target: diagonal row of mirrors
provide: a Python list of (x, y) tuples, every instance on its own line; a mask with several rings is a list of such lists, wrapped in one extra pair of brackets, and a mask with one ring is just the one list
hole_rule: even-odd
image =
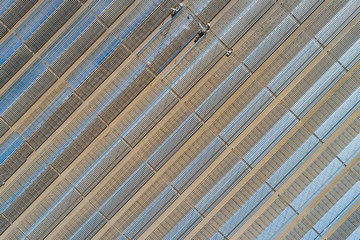
[[(140, 237), (179, 239), (189, 234), (199, 239), (240, 237), (245, 239), (270, 235), (275, 238), (284, 229), (288, 231), (287, 237), (308, 235), (315, 238), (324, 235), (331, 224), (350, 208), (357, 198), (351, 199), (358, 190), (358, 168), (353, 159), (358, 154), (357, 137), (358, 132), (359, 77), (354, 73), (359, 56), (358, 33), (358, 3), (354, 1), (282, 1), (232, 1), (221, 17), (215, 18), (210, 32), (196, 43), (186, 47), (199, 31), (199, 19), (210, 21), (209, 15), (201, 12), (210, 11), (214, 17), (221, 8), (214, 2), (193, 1), (187, 5), (135, 54), (131, 54), (132, 48), (112, 34), (115, 27), (88, 56), (70, 73), (54, 92), (50, 96), (43, 109), (21, 132), (9, 135), (10, 156), (25, 144), (30, 149), (37, 149), (57, 128), (58, 120), (70, 117), (65, 128), (58, 132), (49, 145), (32, 154), (33, 162), (20, 169), (23, 173), (2, 190), (1, 218), (15, 223), (4, 237), (42, 238), (51, 233), (50, 238), (79, 238), (120, 236), (132, 239)], [(338, 185), (344, 192), (343, 197), (331, 202), (335, 207), (319, 200), (315, 207), (328, 209), (314, 221), (311, 211), (291, 231), (286, 226), (322, 191), (332, 197), (333, 192), (323, 189), (332, 180), (334, 190)], [(301, 178), (306, 163), (311, 164), (315, 187)], [(162, 76), (156, 77), (183, 48), (181, 59)], [(269, 220), (260, 224), (253, 215), (265, 202), (269, 203), (258, 221)], [(286, 188), (290, 180), (302, 182), (302, 186), (293, 190)], [(128, 55), (130, 60), (120, 71), (115, 70)], [(45, 135), (27, 139), (42, 127)], [(46, 104), (64, 108), (58, 111), (47, 108)], [(234, 48), (231, 57), (223, 56), (229, 48)], [(255, 221), (252, 226), (243, 226), (249, 218)], [(320, 4), (315, 17), (306, 19)], [(345, 21), (332, 21), (345, 13)], [(329, 21), (320, 23), (324, 16), (331, 16)], [(95, 90), (113, 72), (113, 77)], [(4, 169), (10, 177), (13, 166)], [(330, 15), (327, 5), (335, 6)], [(65, 101), (73, 108), (66, 111)], [(55, 117), (52, 124), (47, 116), (51, 115)], [(252, 25), (257, 31), (248, 31)], [(229, 26), (225, 31), (221, 24)], [(35, 207), (26, 209), (34, 202)], [(92, 93), (93, 99), (86, 101)], [(45, 190), (51, 183), (53, 188)], [(44, 124), (49, 122), (50, 130)], [(16, 220), (26, 210), (26, 214)]]

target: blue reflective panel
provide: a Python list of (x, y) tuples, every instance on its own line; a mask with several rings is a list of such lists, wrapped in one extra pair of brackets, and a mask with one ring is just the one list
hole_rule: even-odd
[[(198, 31), (193, 34), (195, 35), (190, 36), (186, 42), (178, 49), (176, 53), (169, 58), (167, 62), (165, 62), (163, 66), (155, 73), (158, 74), (173, 60), (177, 54), (182, 51), (187, 44), (197, 35), (199, 31)], [(154, 58), (157, 57), (161, 50), (159, 50), (156, 54), (155, 56), (154, 54)], [(160, 45), (165, 48), (166, 46), (164, 45)], [(149, 61), (146, 63), (150, 64), (150, 62)], [(146, 60), (148, 60), (148, 59), (149, 58), (145, 59)], [(177, 36), (173, 37), (176, 38), (176, 37)], [(167, 45), (169, 45), (168, 42)]]
[(273, 193), (271, 189), (268, 185), (264, 183), (249, 199), (246, 203), (241, 206), (232, 216), (232, 217), (228, 219), (224, 225), (218, 230), (226, 235), (226, 236), (233, 232), (233, 231), (238, 225), (239, 224), (244, 221), (245, 218), (249, 217), (249, 215), (253, 210), (261, 205), (262, 201)]
[[(201, 63), (202, 65), (202, 60), (206, 58), (208, 53), (212, 52), (212, 50), (216, 51), (216, 47), (218, 46), (218, 41), (216, 38), (205, 50), (201, 52), (197, 58), (183, 71), (182, 72), (179, 77), (176, 78), (170, 86), (170, 87), (174, 88), (175, 87), (176, 89), (176, 85), (182, 85), (184, 80), (186, 82), (188, 77), (187, 75), (192, 73), (193, 69), (202, 68)], [(178, 65), (178, 64), (182, 62), (182, 59), (187, 59), (184, 57), (186, 57), (188, 53), (192, 53), (190, 52), (197, 47), (200, 41), (198, 41), (198, 42), (191, 46), (192, 47), (188, 50), (186, 52), (177, 62), (177, 63), (172, 66), (164, 75), (161, 79), (165, 79), (167, 75), (171, 73)], [(198, 67), (197, 64), (201, 64)]]
[(318, 236), (318, 234), (312, 229), (310, 229), (302, 238), (302, 240), (313, 240), (317, 238)]
[(128, 238), (127, 238), (123, 235), (119, 235), (121, 236), (117, 236), (116, 239), (117, 240), (128, 240)]
[(139, 117), (135, 120), (129, 128), (120, 135), (123, 137), (129, 133), (131, 131), (137, 128), (138, 123), (139, 124), (141, 125), (142, 121), (146, 122), (148, 120), (147, 118), (149, 114), (152, 111), (157, 108), (157, 104), (161, 104), (164, 96), (172, 92), (168, 89), (170, 88), (166, 88), (157, 99), (152, 102), (149, 101), (150, 105), (146, 110), (141, 113)]
[(161, 0), (149, 0), (145, 1), (142, 1), (124, 18), (116, 27), (114, 31), (121, 39), (125, 39), (127, 35), (131, 33), (134, 28), (139, 25), (141, 21), (147, 17), (155, 8), (161, 1)]
[(66, 101), (73, 92), (69, 87), (67, 87), (47, 106), (31, 124), (25, 129), (21, 135), (26, 139), (30, 137), (36, 130), (40, 128), (45, 121), (51, 116), (64, 101)]
[(0, 15), (4, 13), (15, 1), (16, 0), (2, 0), (0, 3)]
[(219, 198), (222, 193), (228, 188), (226, 187), (230, 185), (237, 179), (235, 178), (244, 175), (242, 174), (248, 170), (248, 168), (244, 162), (239, 159), (239, 161), (221, 178), (211, 190), (207, 192), (207, 194), (196, 204), (195, 208), (200, 210), (198, 211), (203, 211), (207, 208), (208, 208), (210, 204), (218, 198)]
[(96, 18), (96, 17), (93, 13), (89, 12), (85, 12), (66, 29), (58, 39), (54, 41), (52, 45), (47, 51), (43, 59), (50, 65), (62, 54), (64, 50), (68, 48), (79, 36)]
[(25, 141), (16, 133), (11, 133), (3, 142), (0, 146), (0, 165)]
[(264, 87), (249, 103), (242, 111), (238, 113), (236, 117), (219, 133), (220, 137), (224, 139), (228, 144), (232, 143), (238, 135), (240, 135), (241, 131), (247, 127), (251, 122), (252, 119), (260, 113), (262, 109), (268, 105), (274, 98), (272, 94)]
[(326, 138), (338, 128), (336, 127), (341, 125), (347, 118), (349, 116), (359, 107), (360, 103), (360, 88), (359, 88), (348, 98), (347, 98), (345, 102), (339, 106), (339, 108), (334, 111), (318, 129), (314, 132), (320, 139), (324, 139)]
[(89, 230), (92, 234), (96, 233), (98, 229), (102, 227), (106, 222), (104, 220), (106, 219), (98, 212), (100, 211), (95, 211), (87, 220), (85, 223), (83, 223), (81, 227), (77, 229), (77, 231), (72, 235), (71, 240), (76, 239), (84, 239), (84, 234), (87, 238), (91, 239), (92, 235), (89, 236)]
[(315, 36), (316, 38), (325, 45), (334, 37), (336, 33), (341, 31), (348, 22), (351, 21), (354, 16), (359, 13), (360, 5), (360, 1), (356, 0), (350, 0), (339, 12), (338, 10), (336, 14)]
[(93, 5), (91, 9), (98, 15), (100, 15), (114, 0), (100, 0), (94, 5)]
[(349, 69), (356, 63), (360, 60), (360, 38), (339, 58), (339, 61), (348, 69)]
[(261, 138), (261, 139), (257, 144), (253, 146), (253, 148), (242, 158), (246, 161), (252, 166), (256, 165), (259, 160), (260, 162), (262, 156), (271, 149), (272, 145), (278, 141), (279, 141), (280, 137), (287, 133), (293, 125), (295, 125), (296, 121), (297, 121), (295, 117), (292, 113), (288, 112)]
[[(178, 18), (173, 18), (167, 22), (155, 36), (138, 52), (138, 55), (142, 57), (147, 64), (151, 64), (152, 61), (180, 34), (188, 29), (190, 24), (194, 21), (194, 18), (190, 13), (188, 17), (184, 17), (177, 21)], [(188, 42), (188, 40), (169, 60), (158, 72), (160, 72), (174, 56), (176, 56)], [(189, 41), (198, 33), (197, 31), (194, 35), (189, 38)], [(151, 44), (151, 48), (147, 46)], [(146, 52), (143, 51), (146, 49)], [(160, 41), (157, 39), (161, 39)], [(154, 41), (156, 44), (155, 46)], [(182, 11), (184, 10), (179, 10)]]
[(123, 139), (120, 137), (102, 154), (85, 172), (74, 184), (74, 186), (75, 186), (88, 175), (91, 171), (97, 167), (101, 162), (102, 161), (112, 153), (112, 150), (119, 148), (117, 144)]
[(212, 240), (222, 240), (226, 238), (218, 232), (217, 232), (209, 239)]
[(292, 15), (296, 18), (301, 22), (305, 21), (305, 20), (321, 3), (325, 0), (304, 0), (300, 1), (296, 1), (299, 2), (297, 6), (291, 11)]
[[(232, 31), (233, 29), (231, 28), (235, 27), (235, 28), (239, 26), (236, 26), (242, 19), (243, 21), (242, 17), (244, 17), (246, 13), (248, 13), (251, 8), (257, 3), (261, 1), (255, 0), (253, 0), (234, 20), (230, 25), (229, 23), (225, 30), (219, 35), (219, 38), (221, 38), (225, 35), (229, 33), (229, 34), (233, 34)], [(211, 0), (207, 0), (209, 1)]]
[(66, 139), (55, 149), (47, 159), (47, 160), (50, 164), (55, 158), (61, 154), (64, 149), (70, 145), (88, 126), (96, 117), (98, 115), (94, 112), (93, 112), (79, 125), (78, 125), (76, 129), (70, 133)]
[(360, 134), (358, 134), (340, 153), (338, 156), (345, 164), (349, 164), (355, 157), (357, 155), (360, 153)]
[(15, 30), (17, 34), (21, 39), (25, 40), (48, 18), (61, 4), (65, 0), (46, 0), (48, 1), (43, 1), (40, 6), (38, 6), (24, 22)]
[(311, 41), (307, 43), (304, 47), (295, 57), (291, 59), (288, 63), (273, 79), (268, 85), (269, 89), (270, 89), (276, 94), (278, 94), (297, 76), (298, 72), (299, 74), (321, 50), (321, 46), (319, 45), (317, 41), (312, 39)]
[(125, 235), (129, 235), (135, 228), (139, 228), (142, 224), (147, 224), (146, 217), (157, 214), (160, 209), (160, 211), (164, 211), (166, 210), (162, 208), (163, 201), (167, 198), (172, 195), (174, 195), (174, 192), (171, 187), (167, 187), (159, 194), (158, 195), (141, 213), (124, 231)]
[(8, 107), (10, 107), (19, 97), (22, 93), (24, 93), (31, 84), (36, 81), (36, 80), (47, 68), (47, 67), (43, 62), (39, 61), (35, 61), (28, 69), (25, 73), (18, 78), (0, 97), (0, 114), (4, 113)]
[(314, 105), (339, 79), (343, 76), (345, 72), (341, 65), (335, 63), (310, 87), (307, 91), (290, 109), (298, 116), (302, 116), (309, 110), (308, 107)]
[(15, 51), (22, 43), (22, 42), (16, 35), (12, 34), (5, 40), (5, 41), (1, 43), (0, 48), (0, 53), (1, 51), (0, 58), (0, 65), (2, 65)]
[[(5, 201), (0, 204), (0, 212), (3, 212), (15, 199), (18, 196), (37, 178), (48, 165), (49, 164), (45, 161), (41, 161), (43, 162), (37, 162), (36, 166), (36, 170), (31, 172), (32, 173), (25, 176), (23, 174), (22, 178), (24, 178), (23, 183), (15, 188), (11, 188), (11, 194), (8, 190), (6, 193), (8, 197)], [(31, 166), (34, 167), (35, 165)]]
[(296, 211), (292, 210), (289, 206), (285, 208), (285, 210), (280, 213), (272, 222), (272, 223), (256, 238), (260, 240), (263, 239), (275, 239), (278, 234), (297, 216)]
[(360, 225), (359, 227), (345, 240), (359, 240), (360, 232)]
[(320, 234), (322, 236), (354, 205), (360, 198), (360, 181), (357, 181), (339, 200), (339, 201), (335, 203), (331, 209), (314, 225), (314, 229), (318, 231)]
[(106, 208), (109, 206), (110, 206), (114, 203), (111, 202), (118, 197), (120, 194), (120, 196), (123, 195), (122, 191), (125, 190), (125, 192), (127, 187), (132, 185), (134, 182), (138, 182), (142, 177), (144, 169), (146, 171), (147, 168), (149, 168), (147, 164), (145, 163), (143, 163), (138, 169), (131, 174), (131, 176), (127, 178), (121, 186), (105, 201), (100, 208), (100, 211), (103, 212), (107, 212)]
[(194, 115), (193, 113), (192, 115), (185, 120), (174, 132), (172, 132), (170, 136), (164, 141), (163, 142), (153, 153), (148, 159), (147, 162), (148, 162), (153, 158), (155, 157), (157, 153), (159, 153), (161, 149), (165, 146), (166, 149), (166, 144), (169, 143), (172, 137), (176, 136), (176, 132), (177, 133), (189, 122)]
[(289, 15), (281, 21), (271, 33), (267, 35), (251, 54), (244, 60), (245, 65), (246, 64), (253, 70), (257, 68), (256, 66), (260, 60), (261, 59), (269, 53), (273, 52), (276, 48), (277, 45), (281, 44), (284, 40), (281, 38), (287, 35), (288, 35), (292, 32), (291, 29), (298, 26), (298, 24), (294, 18), (290, 15)]
[(161, 167), (171, 156), (173, 154), (184, 144), (185, 140), (189, 138), (195, 130), (196, 130), (200, 127), (201, 123), (197, 116), (193, 113), (184, 120), (182, 124), (165, 139), (162, 143), (153, 153), (147, 160), (151, 165), (157, 168)]
[(19, 138), (19, 135), (16, 133), (14, 132), (10, 134), (4, 141), (0, 143), (0, 153), (2, 153), (12, 144)]
[(100, 113), (108, 107), (112, 102), (116, 100), (117, 96), (124, 91), (127, 87), (131, 85), (131, 84), (142, 72), (145, 69), (146, 65), (142, 63), (137, 63), (138, 64), (135, 66), (130, 66), (134, 69), (127, 78), (125, 78), (121, 81), (113, 82), (113, 86), (109, 92), (107, 92), (107, 97), (101, 99), (101, 102), (97, 103), (97, 105), (95, 109), (96, 112)]
[(205, 100), (195, 111), (201, 116), (205, 119), (209, 118), (210, 109), (215, 109), (230, 96), (250, 77), (250, 73), (246, 69), (243, 64), (241, 64), (217, 86), (217, 87)]
[[(29, 235), (43, 220), (50, 215), (53, 210), (57, 207), (59, 203), (61, 203), (74, 188), (72, 187), (70, 187), (51, 207), (52, 208), (49, 208), (45, 214), (41, 216), (35, 224), (29, 229), (28, 230), (25, 234), (25, 235)], [(39, 217), (38, 215), (37, 217)]]
[(180, 183), (182, 182), (184, 178), (188, 177), (189, 173), (193, 175), (192, 170), (200, 165), (201, 166), (205, 165), (204, 159), (207, 160), (211, 159), (214, 153), (213, 150), (219, 149), (219, 146), (216, 146), (222, 143), (220, 139), (216, 137), (205, 147), (201, 153), (194, 158), (192, 162), (187, 165), (185, 169), (180, 173), (178, 175), (172, 182), (172, 186), (176, 188), (178, 184), (182, 185), (184, 183)]
[(175, 226), (165, 235), (164, 239), (172, 239), (170, 240), (176, 239), (180, 239), (179, 233), (180, 235), (184, 230), (185, 232), (187, 227), (188, 228), (192, 226), (189, 224), (193, 224), (194, 221), (196, 221), (196, 219), (200, 217), (199, 213), (194, 209), (192, 209), (188, 214), (179, 221), (178, 221), (176, 226)]
[(311, 135), (288, 159), (283, 165), (279, 167), (275, 173), (268, 179), (268, 183), (273, 187), (278, 189), (280, 182), (281, 184), (284, 180), (285, 177), (286, 179), (291, 176), (294, 171), (307, 159), (311, 155), (313, 151), (319, 147), (320, 143), (318, 139), (313, 135)]
[(327, 185), (330, 181), (336, 177), (337, 175), (344, 167), (335, 157), (332, 162), (309, 184), (289, 205), (293, 206), (296, 211), (300, 212), (306, 207), (308, 203), (314, 199)]
[(111, 52), (120, 44), (120, 40), (112, 34), (110, 34), (97, 46), (95, 50), (90, 53), (76, 68), (75, 70), (71, 72), (69, 76), (67, 77), (66, 81), (74, 90), (94, 71), (98, 65), (102, 63)]
[(215, 0), (203, 0), (201, 1), (197, 1), (197, 4), (192, 3), (193, 7), (192, 9), (196, 15), (197, 14), (198, 14), (211, 2)]

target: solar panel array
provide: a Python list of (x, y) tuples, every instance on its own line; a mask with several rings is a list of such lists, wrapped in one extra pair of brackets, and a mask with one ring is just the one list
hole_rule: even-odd
[(0, 5), (0, 232), (2, 239), (292, 239), (360, 239), (360, 107), (360, 0), (183, 0), (20, 0), (3, 0)]

